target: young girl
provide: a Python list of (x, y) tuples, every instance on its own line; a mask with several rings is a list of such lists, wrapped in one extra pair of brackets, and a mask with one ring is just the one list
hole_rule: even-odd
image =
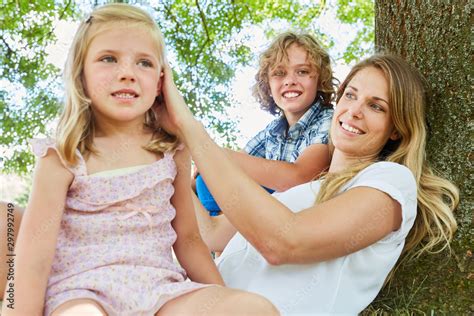
[[(279, 116), (248, 142), (243, 152), (226, 151), (236, 164), (258, 183), (266, 187), (280, 192), (302, 183), (308, 182), (322, 173), (329, 164), (328, 133), (333, 112), (332, 101), (335, 93), (334, 80), (329, 55), (311, 34), (298, 34), (291, 31), (279, 35), (260, 56), (259, 69), (256, 75), (256, 82), (253, 88), (253, 93), (263, 109)], [(222, 251), (221, 245), (225, 245), (231, 236), (219, 234), (223, 227), (231, 226), (224, 216), (210, 218), (203, 210), (200, 204), (196, 203), (197, 213), (204, 239), (211, 250)], [(200, 176), (196, 181), (196, 187), (199, 199), (203, 206), (214, 216), (221, 208), (215, 203)]]
[[(200, 123), (194, 119), (172, 81), (169, 67), (165, 67), (164, 94), (168, 118), (166, 127), (174, 130), (184, 139), (202, 175), (231, 224), (238, 230), (221, 255), (218, 266), (227, 285), (261, 294), (271, 300), (283, 314), (293, 315), (336, 314), (356, 314), (363, 310), (376, 296), (402, 253), (410, 254), (443, 249), (448, 246), (457, 225), (452, 213), (459, 201), (458, 189), (448, 181), (435, 175), (425, 161), (425, 146), (426, 136), (424, 110), (426, 100), (422, 80), (418, 73), (400, 58), (389, 55), (375, 55), (355, 66), (339, 89), (336, 109), (332, 120), (330, 134), (334, 149), (328, 173), (323, 179), (297, 186), (285, 192), (271, 196), (237, 167), (209, 137)], [(206, 151), (200, 150), (204, 143)], [(413, 252), (420, 243), (422, 247)]]
[[(255, 313), (263, 315), (276, 313), (274, 307), (265, 299), (256, 295), (205, 284), (224, 284), (198, 232), (190, 192), (190, 158), (176, 138), (161, 130), (151, 107), (161, 92), (164, 45), (160, 32), (151, 17), (140, 9), (127, 5), (113, 4), (98, 8), (79, 27), (71, 48), (66, 68), (66, 104), (59, 123), (56, 140), (34, 140), (33, 152), (39, 157), (34, 178), (33, 190), (26, 210), (16, 246), (13, 305), (3, 304), (3, 315), (90, 315), (156, 315), (198, 314), (209, 315)], [(175, 252), (181, 267), (173, 262), (171, 246)], [(192, 281), (187, 283), (186, 272)]]

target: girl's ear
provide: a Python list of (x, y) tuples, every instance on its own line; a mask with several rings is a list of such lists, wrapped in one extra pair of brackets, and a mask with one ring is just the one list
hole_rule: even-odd
[(157, 94), (155, 95), (160, 96), (162, 92), (162, 84), (164, 79), (163, 75), (164, 75), (163, 71), (160, 72), (160, 76), (157, 86)]

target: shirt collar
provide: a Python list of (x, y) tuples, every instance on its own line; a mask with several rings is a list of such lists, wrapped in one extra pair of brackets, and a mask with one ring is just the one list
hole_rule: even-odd
[(282, 115), (277, 119), (269, 131), (271, 135), (276, 137), (278, 136), (285, 137), (288, 129), (288, 135), (292, 135), (299, 132), (301, 130), (305, 130), (308, 126), (308, 125), (312, 123), (317, 116), (321, 110), (322, 106), (322, 97), (318, 97), (318, 98), (303, 115), (292, 127), (288, 128), (288, 122), (286, 118)]

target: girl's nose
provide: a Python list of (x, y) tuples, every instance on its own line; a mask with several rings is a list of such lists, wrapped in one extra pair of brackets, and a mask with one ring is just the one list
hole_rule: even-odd
[(118, 77), (120, 81), (130, 81), (135, 82), (136, 78), (136, 75), (134, 71), (134, 64), (130, 62), (124, 62), (119, 66), (118, 73)]

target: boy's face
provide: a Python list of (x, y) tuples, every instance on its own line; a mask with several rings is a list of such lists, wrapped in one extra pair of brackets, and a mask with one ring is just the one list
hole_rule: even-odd
[(269, 84), (272, 96), (276, 104), (284, 113), (290, 126), (294, 125), (303, 115), (309, 109), (316, 97), (317, 93), (319, 74), (311, 65), (307, 59), (307, 51), (303, 48), (293, 43), (287, 50), (288, 57), (288, 61), (284, 61), (269, 72)]

